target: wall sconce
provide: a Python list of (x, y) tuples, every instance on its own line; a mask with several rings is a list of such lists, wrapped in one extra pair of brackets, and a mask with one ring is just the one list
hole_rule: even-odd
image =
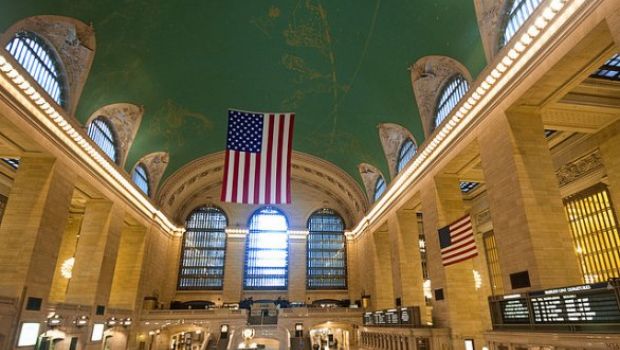
[(73, 322), (76, 327), (80, 328), (89, 324), (89, 320), (88, 316), (84, 315), (80, 315), (82, 316), (77, 317)]
[(118, 325), (120, 321), (113, 316), (106, 321), (106, 325), (109, 327), (114, 327)]
[(132, 325), (132, 319), (130, 318), (126, 318), (124, 319), (119, 323), (121, 323), (123, 327), (128, 327)]
[(229, 326), (227, 325), (229, 324), (222, 324), (220, 328), (220, 332), (223, 333), (228, 333)]
[(63, 319), (57, 314), (53, 314), (53, 315), (47, 318), (47, 324), (50, 328), (54, 328), (59, 326), (62, 325), (63, 321)]

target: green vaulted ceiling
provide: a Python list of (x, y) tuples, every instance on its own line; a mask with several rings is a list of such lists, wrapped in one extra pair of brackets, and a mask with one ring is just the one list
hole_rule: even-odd
[(463, 63), (475, 77), (486, 64), (472, 0), (195, 0), (0, 0), (0, 31), (23, 18), (36, 15), (59, 15), (73, 17), (93, 25), (96, 32), (97, 48), (94, 63), (77, 111), (77, 118), (83, 122), (96, 110), (106, 104), (128, 102), (145, 106), (145, 115), (127, 162), (127, 170), (143, 155), (156, 151), (168, 151), (171, 157), (166, 177), (193, 159), (224, 149), (227, 108), (259, 111), (293, 111), (297, 114), (293, 148), (334, 162), (358, 180), (357, 163), (365, 162), (375, 165), (387, 176), (387, 164), (381, 146), (376, 125), (383, 122), (399, 123), (409, 129), (421, 144), (423, 134), (407, 68), (419, 58), (428, 55), (443, 55), (452, 57)]

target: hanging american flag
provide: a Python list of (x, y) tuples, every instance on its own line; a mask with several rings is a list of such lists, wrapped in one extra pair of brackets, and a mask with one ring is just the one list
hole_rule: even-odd
[(290, 165), (294, 119), (294, 113), (266, 113), (229, 110), (224, 175), (221, 196), (221, 201), (248, 204), (285, 204), (291, 202), (290, 183)]
[(468, 215), (451, 224), (438, 230), (439, 234), (440, 247), (443, 266), (448, 266), (477, 256), (478, 252), (476, 247), (471, 217)]

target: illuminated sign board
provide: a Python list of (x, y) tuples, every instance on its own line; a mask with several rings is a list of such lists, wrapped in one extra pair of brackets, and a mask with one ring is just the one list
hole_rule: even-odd
[(414, 327), (420, 325), (419, 311), (419, 307), (402, 307), (404, 308), (399, 308), (380, 310), (372, 312), (365, 312), (363, 316), (363, 324), (366, 326), (375, 326), (398, 327)]
[(557, 324), (620, 323), (620, 311), (614, 285), (609, 287), (607, 283), (592, 284), (551, 289), (531, 292), (520, 295), (506, 296), (492, 299), (491, 303), (497, 315), (501, 317), (501, 321), (497, 319), (493, 323), (500, 323), (505, 325), (536, 324), (546, 325)]

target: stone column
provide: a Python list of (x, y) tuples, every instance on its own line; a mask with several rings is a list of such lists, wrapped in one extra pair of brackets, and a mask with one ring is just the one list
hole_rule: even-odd
[[(390, 238), (393, 263), (394, 296), (400, 296), (402, 301), (402, 306), (420, 306), (421, 312), (421, 316), (425, 317), (425, 313), (426, 305), (422, 289), (423, 279), (421, 261), (421, 257), (419, 249), (419, 236), (417, 220), (417, 213), (413, 210), (400, 210), (388, 219), (389, 238)], [(423, 324), (431, 320), (422, 320)]]
[(429, 276), (434, 290), (443, 289), (444, 300), (439, 301), (433, 298), (433, 313), (436, 321), (436, 326), (451, 328), (454, 349), (463, 349), (463, 338), (475, 338), (477, 342), (483, 342), (483, 332), (490, 329), (490, 320), (486, 295), (476, 289), (473, 270), (481, 270), (480, 257), (484, 249), (478, 245), (478, 257), (444, 267), (442, 262), (438, 234), (437, 230), (457, 220), (466, 214), (458, 177), (446, 175), (436, 175), (432, 186), (428, 187), (421, 193), (425, 228), (428, 259)]
[[(62, 163), (50, 158), (25, 156), (20, 159), (20, 167), (16, 174), (9, 195), (0, 229), (0, 296), (13, 299), (15, 308), (8, 306), (4, 310), (11, 310), (0, 317), (0, 327), (7, 336), (6, 340), (0, 339), (0, 344), (15, 344), (13, 337), (19, 332), (16, 328), (22, 320), (40, 320), (44, 319), (61, 241), (68, 214), (75, 181), (74, 173)], [(20, 306), (25, 304), (30, 297), (41, 299), (40, 309), (30, 311), (22, 309), (20, 320), (16, 314)]]
[(243, 285), (243, 277), (245, 244), (246, 234), (227, 234), (226, 252), (226, 256), (224, 272), (223, 299), (223, 303), (238, 303), (241, 298), (241, 296)]
[(0, 252), (0, 295), (12, 298), (20, 298), (22, 292), (26, 292), (25, 296), (37, 297), (46, 301), (49, 295), (61, 241), (68, 216), (75, 178), (72, 171), (54, 159), (39, 157), (23, 157), (11, 189), (0, 229), (0, 241), (2, 245)]
[(119, 245), (121, 230), (123, 226), (123, 211), (115, 204), (106, 200), (92, 200), (87, 203), (78, 244), (75, 256), (75, 263), (71, 280), (68, 287), (66, 302), (84, 305), (104, 305), (108, 302)]
[(140, 280), (141, 271), (143, 266), (145, 245), (146, 228), (142, 226), (125, 224), (121, 232), (120, 244), (118, 250), (108, 305), (113, 308), (133, 310), (142, 304), (136, 305)]
[(564, 211), (558, 183), (554, 170), (540, 114), (521, 114), (496, 115), (488, 119), (488, 123), (479, 137), (480, 153), (498, 251), (506, 292), (512, 291), (510, 275), (519, 272), (528, 271), (532, 289), (536, 289), (572, 285), (581, 283), (581, 277), (568, 225)]
[(288, 297), (289, 301), (305, 302), (306, 298), (305, 296), (306, 286), (306, 250), (307, 238), (306, 234), (289, 234), (289, 265), (288, 288)]
[(609, 136), (599, 147), (603, 163), (606, 170), (608, 186), (610, 192), (612, 203), (614, 207), (617, 218), (620, 218), (620, 122), (617, 122), (602, 131), (610, 134)]
[(394, 302), (392, 270), (392, 261), (390, 247), (389, 234), (385, 227), (383, 227), (372, 234), (372, 248), (374, 272), (374, 290), (371, 296), (371, 301), (374, 309), (379, 309), (394, 307)]
[(66, 261), (74, 256), (83, 215), (83, 213), (71, 213), (69, 215), (67, 223), (64, 231), (54, 274), (52, 286), (49, 298), (51, 302), (64, 302), (69, 280), (69, 279), (62, 275), (62, 266)]

